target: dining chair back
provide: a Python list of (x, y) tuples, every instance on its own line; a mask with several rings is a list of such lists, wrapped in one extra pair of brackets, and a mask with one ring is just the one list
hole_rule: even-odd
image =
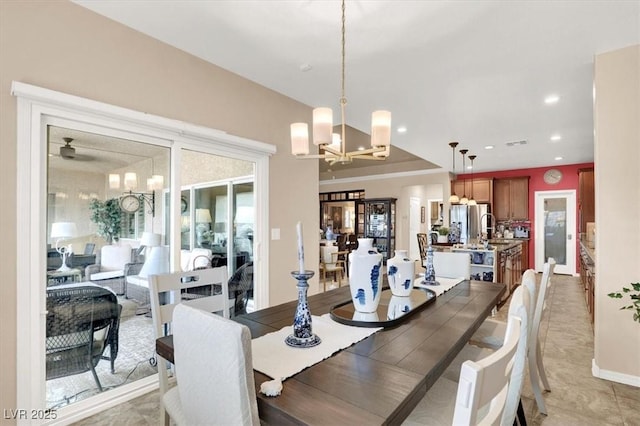
[(320, 265), (321, 277), (324, 291), (326, 291), (326, 277), (327, 273), (332, 273), (335, 275), (339, 288), (342, 284), (342, 280), (345, 272), (345, 261), (339, 258), (341, 254), (347, 254), (347, 252), (340, 252), (337, 246), (330, 245), (326, 246), (321, 246), (321, 254)]
[(541, 381), (545, 391), (550, 391), (550, 387), (544, 367), (543, 362), (539, 338), (540, 323), (544, 312), (547, 306), (547, 300), (551, 283), (551, 278), (554, 272), (556, 261), (552, 258), (548, 258), (548, 262), (544, 264), (542, 276), (538, 292), (529, 340), (529, 346), (528, 357), (530, 378), (538, 409), (543, 414), (547, 414), (546, 406), (542, 397), (542, 391), (540, 385)]
[[(528, 314), (531, 319), (528, 332), (528, 345), (527, 356), (531, 385), (540, 414), (546, 414), (546, 408), (542, 394), (542, 389), (549, 391), (550, 387), (544, 368), (539, 340), (540, 323), (546, 306), (546, 300), (549, 294), (549, 288), (551, 284), (551, 278), (556, 262), (552, 257), (544, 266), (540, 285), (536, 288), (535, 270), (529, 269), (523, 274), (522, 283), (528, 292), (532, 301), (528, 310)], [(504, 331), (506, 323), (489, 318), (485, 320), (469, 341), (470, 345), (496, 350), (502, 346)], [(539, 384), (542, 382), (543, 389)]]
[[(174, 310), (179, 304), (186, 303), (193, 307), (209, 312), (221, 312), (225, 318), (229, 318), (229, 301), (227, 271), (226, 267), (214, 268), (154, 275), (149, 276), (152, 315), (155, 337), (158, 338), (171, 333), (171, 327)], [(164, 395), (169, 388), (169, 378), (166, 366), (168, 362), (158, 355), (157, 360), (160, 388), (160, 394)], [(161, 418), (164, 418), (165, 425), (169, 425), (169, 419), (161, 402)], [(205, 294), (200, 290), (204, 287), (210, 287), (209, 293)], [(200, 291), (195, 294), (188, 291), (196, 288)], [(216, 287), (222, 288), (218, 294)]]
[(453, 420), (454, 425), (498, 424), (509, 425), (513, 424), (520, 396), (526, 356), (528, 323), (527, 318), (527, 313), (529, 298), (521, 286), (513, 292), (508, 318), (504, 344), (501, 348), (484, 358), (477, 361), (468, 360), (463, 363), (461, 368)]
[(425, 233), (417, 233), (417, 239), (421, 261), (421, 266), (425, 267), (427, 255), (428, 241), (428, 235)]
[(169, 390), (163, 397), (164, 407), (177, 425), (239, 425), (248, 426), (260, 424), (258, 413), (251, 356), (251, 334), (246, 326), (185, 304), (179, 304), (173, 311), (173, 326), (174, 354), (176, 365), (177, 386)]
[(457, 252), (438, 252), (434, 252), (433, 264), (435, 271), (437, 277), (450, 278), (463, 278), (467, 280), (470, 279), (471, 271), (471, 259), (469, 253)]

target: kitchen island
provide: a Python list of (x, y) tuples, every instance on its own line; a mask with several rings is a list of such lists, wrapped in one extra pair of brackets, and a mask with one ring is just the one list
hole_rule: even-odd
[(496, 246), (497, 254), (497, 282), (504, 283), (507, 288), (506, 294), (503, 296), (505, 301), (520, 283), (523, 272), (528, 268), (528, 238), (512, 239), (495, 239), (489, 240), (489, 246)]

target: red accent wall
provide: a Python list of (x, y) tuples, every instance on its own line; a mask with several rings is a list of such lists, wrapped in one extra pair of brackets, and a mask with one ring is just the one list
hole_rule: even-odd
[[(579, 207), (580, 203), (578, 186), (579, 182), (578, 170), (585, 168), (593, 168), (595, 163), (582, 163), (580, 164), (567, 165), (561, 166), (557, 165), (553, 165), (537, 168), (519, 169), (500, 171), (477, 173), (472, 174), (474, 178), (503, 178), (528, 176), (530, 178), (529, 183), (529, 218), (531, 222), (529, 249), (529, 267), (534, 269), (535, 249), (535, 191), (570, 190), (576, 190), (576, 228), (573, 235), (576, 246), (576, 269), (575, 273), (578, 273), (579, 263)], [(560, 183), (553, 185), (546, 184), (543, 179), (544, 173), (551, 168), (558, 169), (563, 173), (563, 177)], [(459, 174), (456, 179), (471, 178), (471, 174)]]

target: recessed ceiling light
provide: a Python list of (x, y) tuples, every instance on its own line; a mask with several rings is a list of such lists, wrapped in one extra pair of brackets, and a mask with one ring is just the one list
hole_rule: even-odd
[(554, 104), (558, 102), (560, 98), (558, 95), (553, 94), (546, 97), (544, 101), (547, 104)]
[(494, 145), (488, 145), (484, 147), (484, 149), (489, 150), (494, 149)]
[(557, 161), (559, 161), (563, 159), (563, 157), (561, 156), (556, 156), (554, 159)]
[(407, 128), (405, 126), (401, 126), (397, 128), (397, 132), (400, 133), (405, 133), (407, 132)]
[(562, 139), (561, 135), (557, 134), (555, 134), (550, 137), (551, 142), (552, 141), (558, 141)]

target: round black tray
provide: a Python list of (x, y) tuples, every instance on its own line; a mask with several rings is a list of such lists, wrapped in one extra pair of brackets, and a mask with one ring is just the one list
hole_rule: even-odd
[(383, 289), (378, 307), (376, 312), (364, 314), (357, 312), (351, 300), (346, 301), (332, 307), (330, 311), (330, 317), (337, 322), (347, 325), (365, 327), (392, 327), (399, 324), (408, 318), (413, 314), (423, 309), (436, 300), (436, 294), (432, 290), (424, 288), (413, 288), (409, 296), (405, 297), (393, 296), (391, 291), (388, 287)]

